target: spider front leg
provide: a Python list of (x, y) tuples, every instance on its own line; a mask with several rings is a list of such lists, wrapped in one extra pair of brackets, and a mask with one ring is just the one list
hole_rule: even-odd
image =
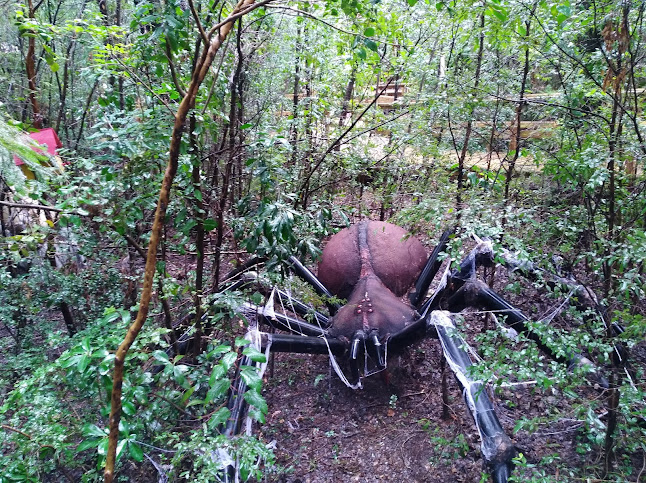
[(445, 250), (450, 236), (455, 230), (451, 229), (445, 231), (442, 235), (438, 243), (429, 257), (425, 266), (424, 267), (415, 284), (414, 289), (409, 296), (409, 301), (415, 308), (419, 309), (421, 304), (425, 297), (432, 282), (441, 266), (442, 262), (439, 258), (440, 253)]
[(516, 454), (516, 450), (513, 444), (502, 428), (494, 409), (493, 404), (486, 391), (485, 385), (480, 381), (475, 381), (469, 373), (469, 367), (473, 364), (465, 348), (467, 344), (457, 332), (452, 317), (455, 315), (445, 311), (432, 311), (427, 318), (427, 330), (436, 332), (442, 346), (444, 357), (463, 390), (463, 395), (480, 436), (481, 442), (481, 450), (487, 466), (495, 483), (506, 483), (513, 467), (512, 461)]

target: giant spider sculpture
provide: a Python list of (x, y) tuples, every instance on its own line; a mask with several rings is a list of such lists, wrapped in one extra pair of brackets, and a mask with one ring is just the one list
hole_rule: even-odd
[[(329, 240), (322, 254), (317, 277), (294, 258), (290, 259), (291, 269), (327, 301), (329, 317), (282, 291), (274, 288), (265, 306), (246, 304), (241, 311), (272, 327), (281, 329), (292, 334), (256, 332), (255, 337), (260, 348), (266, 351), (329, 354), (332, 366), (343, 381), (350, 387), (359, 388), (363, 378), (386, 367), (389, 355), (429, 335), (440, 340), (445, 358), (462, 388), (467, 405), (480, 435), (482, 454), (494, 482), (506, 482), (511, 472), (516, 451), (509, 437), (505, 434), (482, 382), (474, 380), (469, 374), (470, 358), (465, 349), (467, 345), (458, 334), (452, 321), (454, 314), (468, 307), (481, 307), (505, 313), (507, 325), (531, 338), (551, 357), (566, 363), (589, 362), (580, 356), (565, 357), (554, 354), (531, 330), (524, 315), (482, 282), (475, 278), (476, 267), (493, 265), (493, 250), (490, 242), (481, 242), (462, 262), (459, 268), (452, 271), (447, 268), (432, 294), (426, 294), (442, 263), (438, 256), (446, 247), (451, 232), (445, 232), (429, 257), (420, 241), (398, 226), (384, 222), (366, 221), (343, 229)], [(242, 395), (246, 389), (241, 379), (233, 386), (228, 405), (232, 415), (223, 431), (231, 437), (240, 431), (247, 404)], [(344, 358), (349, 371), (344, 372), (335, 357)], [(242, 365), (254, 365), (251, 360), (242, 361)], [(342, 306), (334, 301), (340, 299), (347, 300)], [(288, 310), (275, 310), (280, 305)]]

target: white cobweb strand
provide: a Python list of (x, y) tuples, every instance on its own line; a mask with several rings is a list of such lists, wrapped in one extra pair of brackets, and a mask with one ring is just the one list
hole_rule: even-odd
[[(354, 389), (362, 389), (362, 383), (360, 378), (356, 384), (352, 384), (346, 377), (333, 354), (328, 341), (324, 336), (323, 338), (328, 350), (331, 366), (341, 381), (348, 387)], [(262, 311), (263, 316), (268, 319), (274, 319), (275, 317), (274, 302), (276, 289), (274, 289), (269, 297), (267, 302)]]

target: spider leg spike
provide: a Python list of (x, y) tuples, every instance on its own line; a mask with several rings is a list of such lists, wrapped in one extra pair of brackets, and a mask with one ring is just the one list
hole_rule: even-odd
[(516, 453), (515, 447), (503, 429), (494, 410), (493, 404), (486, 391), (485, 385), (481, 382), (473, 380), (469, 373), (469, 366), (473, 365), (468, 354), (463, 348), (467, 344), (457, 332), (449, 313), (445, 311), (432, 311), (426, 325), (430, 330), (435, 327), (443, 348), (445, 358), (463, 389), (463, 393), (470, 412), (474, 420), (481, 439), (481, 451), (495, 483), (506, 483), (513, 467), (512, 460)]
[(385, 348), (379, 340), (379, 334), (377, 330), (373, 330), (370, 334), (370, 339), (374, 348), (376, 353), (377, 365), (379, 369), (384, 369), (386, 366)]
[(362, 345), (365, 345), (365, 340), (366, 336), (363, 330), (357, 330), (355, 334), (352, 339), (350, 350), (350, 366), (352, 378), (354, 383), (360, 380), (359, 362), (358, 359), (360, 351)]

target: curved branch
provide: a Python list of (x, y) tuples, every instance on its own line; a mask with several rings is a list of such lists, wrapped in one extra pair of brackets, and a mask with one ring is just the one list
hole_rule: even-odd
[(330, 23), (306, 11), (282, 5), (269, 5), (270, 8), (285, 10), (292, 12), (300, 16), (307, 17), (342, 33), (343, 33), (365, 39), (369, 38), (376, 43), (397, 48), (401, 48), (402, 44), (394, 44), (374, 38), (365, 36), (363, 34), (346, 30)]
[(174, 178), (177, 172), (181, 141), (184, 129), (184, 125), (190, 111), (194, 108), (198, 90), (216, 55), (233, 26), (235, 20), (253, 9), (254, 0), (240, 0), (233, 10), (229, 18), (219, 24), (221, 28), (218, 35), (203, 49), (195, 65), (190, 83), (177, 111), (170, 143), (169, 157), (160, 193), (149, 242), (139, 309), (135, 321), (131, 324), (123, 341), (116, 352), (111, 399), (111, 408), (109, 422), (109, 443), (104, 474), (104, 483), (112, 483), (114, 476), (122, 403), (121, 399), (126, 357), (130, 348), (139, 334), (147, 318), (152, 296), (152, 291), (157, 259), (157, 249), (162, 233), (166, 211), (170, 201), (170, 193)]

